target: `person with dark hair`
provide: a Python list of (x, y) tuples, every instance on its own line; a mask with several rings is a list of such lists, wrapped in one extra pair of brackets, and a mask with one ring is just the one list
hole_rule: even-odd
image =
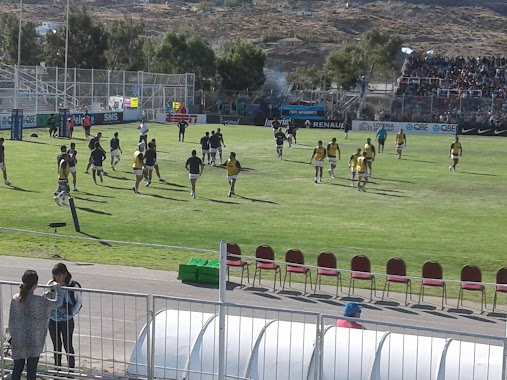
[[(81, 291), (65, 290), (63, 293), (63, 301), (56, 309), (51, 311), (49, 323), (49, 330), (54, 349), (54, 359), (56, 367), (61, 367), (62, 363), (62, 346), (67, 354), (68, 368), (75, 368), (75, 358), (72, 338), (75, 325), (74, 320), (74, 316), (80, 311), (82, 304)], [(81, 288), (80, 284), (72, 279), (72, 277), (65, 264), (59, 263), (54, 266), (52, 273), (53, 277), (47, 284), (55, 283), (70, 288)]]
[(98, 175), (101, 183), (103, 181), (103, 175), (107, 174), (103, 171), (103, 162), (107, 159), (104, 151), (101, 147), (99, 141), (96, 141), (94, 149), (90, 153), (89, 163), (91, 163), (92, 167), (92, 174), (93, 182), (97, 185), (96, 176)]
[(9, 186), (12, 183), (8, 180), (7, 175), (7, 171), (5, 163), (5, 147), (3, 146), (4, 140), (5, 142), (4, 138), (0, 137), (0, 169), (2, 172), (5, 185)]
[(60, 306), (63, 300), (63, 292), (60, 292), (60, 284), (50, 284), (54, 286), (52, 292), (48, 292), (43, 296), (34, 295), (34, 292), (37, 287), (38, 279), (37, 271), (32, 270), (26, 270), (23, 275), (19, 293), (16, 294), (11, 301), (9, 319), (9, 329), (11, 336), (11, 340), (12, 358), (14, 362), (14, 367), (12, 373), (12, 380), (20, 380), (26, 362), (27, 372), (27, 380), (35, 380), (39, 358), (43, 351), (48, 329), (48, 324), (51, 311)]
[(177, 124), (178, 130), (179, 128), (178, 141), (184, 142), (185, 133), (186, 129), (189, 125), (187, 121), (182, 119)]
[(49, 133), (49, 137), (56, 137), (57, 128), (56, 125), (56, 119), (54, 114), (51, 114), (47, 119), (47, 121), (46, 121)]
[[(155, 163), (154, 168), (157, 175), (159, 181), (161, 182), (165, 182), (165, 179), (161, 177), (161, 176), (158, 163), (156, 159)], [(152, 139), (151, 141), (152, 147), (153, 145), (153, 149), (155, 152), (157, 148), (156, 143), (156, 139)]]
[(147, 143), (149, 127), (148, 126), (145, 119), (144, 118), (141, 120), (141, 124), (137, 127), (140, 131), (139, 141), (137, 142), (142, 143), (143, 141), (146, 147), (148, 143), (148, 141)]
[(146, 187), (147, 187), (151, 184), (152, 178), (152, 174), (155, 167), (155, 164), (157, 160), (157, 156), (156, 151), (154, 147), (152, 142), (148, 143), (148, 148), (145, 152), (144, 156), (145, 170)]
[(87, 110), (86, 109), (85, 113), (82, 118), (82, 125), (84, 130), (85, 136), (85, 138), (89, 138), (92, 125), (92, 121), (90, 115), (89, 115)]
[(192, 149), (191, 156), (187, 160), (185, 164), (185, 168), (189, 173), (189, 179), (191, 183), (191, 192), (190, 194), (192, 198), (196, 199), (195, 187), (197, 179), (201, 176), (204, 168), (204, 164), (202, 160), (197, 156), (197, 151)]
[(201, 138), (200, 142), (202, 155), (202, 162), (205, 162), (205, 157), (207, 154), (207, 161), (208, 165), (211, 163), (210, 152), (209, 135), (209, 131), (204, 134), (206, 135)]
[(225, 163), (227, 175), (227, 179), (229, 184), (229, 188), (228, 195), (230, 197), (235, 194), (235, 185), (238, 178), (238, 174), (239, 174), (242, 168), (239, 162), (236, 158), (236, 152), (230, 152), (230, 158)]

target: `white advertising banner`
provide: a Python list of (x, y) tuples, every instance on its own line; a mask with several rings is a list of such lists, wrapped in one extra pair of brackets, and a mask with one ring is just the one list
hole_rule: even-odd
[(383, 126), (387, 132), (399, 132), (402, 128), (407, 134), (411, 133), (430, 134), (438, 134), (455, 135), (458, 130), (458, 124), (426, 123), (400, 122), (369, 121), (354, 120), (352, 122), (352, 130), (359, 131), (376, 131)]
[[(23, 116), (23, 128), (35, 128), (36, 126), (36, 113), (25, 113)], [(10, 113), (3, 113), (1, 114), (0, 115), (0, 129), (3, 130), (7, 130), (11, 129), (12, 117)]]

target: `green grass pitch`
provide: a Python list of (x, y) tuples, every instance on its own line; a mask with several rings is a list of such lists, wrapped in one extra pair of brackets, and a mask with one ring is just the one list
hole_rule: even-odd
[[(133, 194), (132, 154), (137, 144), (138, 134), (135, 123), (115, 126), (94, 126), (91, 133), (102, 131), (106, 151), (113, 133), (118, 130), (124, 155), (116, 171), (110, 170), (103, 184), (93, 185), (91, 175), (83, 174), (89, 151), (81, 128), (76, 128), (75, 134), (78, 153), (78, 192), (73, 192), (83, 235), (73, 232), (70, 209), (54, 204), (52, 192), (56, 189), (56, 157), (60, 144), (70, 145), (68, 140), (50, 139), (45, 130), (24, 130), (25, 142), (5, 141), (6, 160), (11, 187), (0, 185), (0, 226), (44, 231), (48, 221), (66, 221), (68, 225), (61, 233), (72, 235), (210, 249), (218, 249), (220, 239), (237, 242), (245, 255), (253, 255), (256, 245), (271, 244), (279, 260), (289, 248), (301, 248), (308, 264), (315, 264), (317, 253), (327, 250), (336, 253), (339, 267), (348, 268), (353, 254), (363, 253), (371, 258), (374, 272), (384, 272), (387, 259), (396, 255), (406, 261), (409, 274), (419, 275), (422, 262), (433, 259), (440, 261), (446, 278), (457, 279), (462, 265), (471, 263), (480, 266), (485, 281), (494, 282), (495, 271), (505, 265), (506, 180), (504, 164), (504, 140), (500, 138), (461, 137), (464, 154), (455, 173), (449, 172), (448, 152), (453, 136), (408, 135), (408, 145), (402, 160), (396, 160), (393, 133), (388, 136), (384, 154), (378, 154), (373, 169), (373, 178), (363, 194), (350, 186), (347, 160), (357, 147), (363, 147), (367, 137), (374, 137), (374, 133), (351, 132), (347, 141), (341, 131), (299, 129), (298, 144), (284, 150), (284, 161), (277, 160), (271, 127), (222, 126), (226, 147), (224, 157), (233, 149), (244, 169), (239, 176), (235, 197), (227, 197), (228, 187), (224, 169), (207, 166), (197, 184), (197, 199), (190, 198), (188, 175), (183, 166), (192, 149), (200, 150), (199, 141), (204, 132), (214, 130), (218, 125), (193, 125), (188, 128), (184, 143), (177, 142), (177, 127), (152, 124), (148, 137), (157, 139), (159, 165), (166, 184), (156, 181), (148, 188), (141, 185), (141, 194)], [(122, 245), (107, 245), (66, 240), (60, 242), (69, 260), (124, 264), (171, 270), (197, 254), (193, 252)], [(340, 145), (341, 156), (334, 179), (329, 177), (326, 164), (323, 184), (314, 184), (314, 167), (308, 163), (314, 147), (319, 139), (326, 145), (335, 135)], [(1, 232), (0, 253), (8, 255), (32, 256), (42, 253), (48, 245), (47, 237)], [(0, 131), (0, 136), (9, 139), (9, 131)], [(33, 132), (39, 133), (39, 138), (28, 137)]]

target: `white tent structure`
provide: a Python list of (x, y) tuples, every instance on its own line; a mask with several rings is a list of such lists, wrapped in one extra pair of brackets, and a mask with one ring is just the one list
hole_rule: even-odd
[[(429, 380), (502, 380), (503, 347), (448, 339), (385, 332), (350, 329), (328, 326), (320, 333), (316, 324), (263, 319), (229, 315), (226, 319), (226, 369), (227, 379), (285, 380), (399, 380), (406, 379)], [(153, 354), (155, 379), (217, 380), (219, 330), (217, 314), (176, 310), (161, 310), (154, 318), (154, 326), (145, 326), (141, 332), (132, 354), (128, 372), (130, 378), (147, 377), (147, 328), (154, 328)], [(322, 352), (319, 354), (320, 335)]]

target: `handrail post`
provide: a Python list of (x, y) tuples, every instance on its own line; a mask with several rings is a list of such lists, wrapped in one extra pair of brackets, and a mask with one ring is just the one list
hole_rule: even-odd
[(226, 352), (225, 331), (226, 309), (225, 302), (226, 304), (227, 268), (227, 243), (223, 239), (220, 243), (220, 256), (219, 279), (219, 335), (218, 370), (218, 380), (225, 380), (226, 376), (225, 371), (225, 358)]

